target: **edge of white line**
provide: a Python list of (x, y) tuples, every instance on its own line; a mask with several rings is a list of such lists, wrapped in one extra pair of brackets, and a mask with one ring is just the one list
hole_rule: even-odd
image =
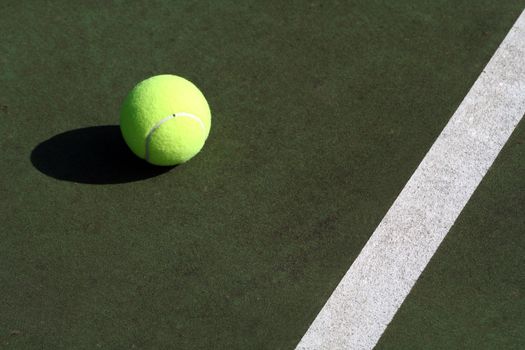
[(498, 49), (404, 188), (309, 328), (295, 349), (372, 349), (379, 339), (490, 167), (525, 113), (525, 10), (519, 17)]

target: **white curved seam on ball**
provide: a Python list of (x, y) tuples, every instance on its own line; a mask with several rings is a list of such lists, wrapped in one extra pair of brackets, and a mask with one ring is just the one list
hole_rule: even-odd
[(207, 129), (206, 128), (203, 122), (200, 118), (195, 115), (185, 112), (174, 113), (174, 117), (186, 117), (198, 122), (203, 132)]
[(151, 138), (153, 134), (161, 125), (170, 120), (179, 117), (186, 117), (198, 122), (203, 132), (205, 132), (205, 126), (200, 118), (190, 113), (184, 112), (179, 112), (173, 114), (166, 117), (161, 120), (151, 128), (146, 137), (145, 144), (145, 161), (149, 161), (150, 154), (149, 146)]

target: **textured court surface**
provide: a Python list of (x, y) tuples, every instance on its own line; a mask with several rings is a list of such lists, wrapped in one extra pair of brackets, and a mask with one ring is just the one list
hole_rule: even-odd
[[(255, 1), (235, 2), (153, 1), (147, 4), (111, 1), (74, 4), (70, 2), (2, 1), (0, 5), (0, 146), (0, 218), (0, 347), (8, 349), (294, 349), (488, 62), (525, 5), (522, 0), (495, 1), (404, 1), (392, 3), (383, 1), (322, 2), (310, 1)], [(450, 348), (462, 348), (479, 334), (472, 320), (486, 318), (493, 343), (519, 347), (521, 340), (509, 326), (523, 320), (523, 279), (518, 276), (520, 237), (524, 223), (521, 219), (523, 146), (519, 136), (514, 136), (434, 258), (379, 344), (385, 348), (439, 348), (445, 338)], [(204, 151), (190, 163), (171, 169), (151, 168), (134, 158), (124, 146), (117, 125), (120, 102), (137, 81), (159, 73), (175, 73), (188, 78), (201, 87), (212, 108), (214, 126)], [(510, 258), (502, 257), (495, 244), (496, 232), (506, 232)], [(460, 248), (473, 246), (471, 260)], [(467, 259), (479, 263), (455, 265)]]

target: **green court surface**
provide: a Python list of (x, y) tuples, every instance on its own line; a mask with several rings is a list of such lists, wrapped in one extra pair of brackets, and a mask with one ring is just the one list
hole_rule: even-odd
[(454, 226), (378, 344), (377, 349), (522, 349), (525, 343), (525, 299), (524, 295), (525, 277), (524, 267), (525, 261), (525, 220), (523, 214), (525, 210), (525, 194), (523, 180), (525, 176), (525, 123), (522, 121)]
[[(341, 279), (524, 8), (524, 0), (354, 1), (155, 1), (147, 2), (102, 1), (80, 2), (4, 1), (0, 5), (0, 218), (0, 349), (293, 349)], [(490, 348), (491, 344), (510, 348), (524, 342), (523, 261), (523, 167), (525, 147), (523, 126), (513, 137), (383, 337), (378, 348)], [(140, 80), (166, 72), (186, 77), (202, 89), (212, 109), (212, 132), (201, 154), (186, 164), (172, 168), (151, 167), (132, 155), (123, 143), (118, 126), (119, 108), (127, 92)]]

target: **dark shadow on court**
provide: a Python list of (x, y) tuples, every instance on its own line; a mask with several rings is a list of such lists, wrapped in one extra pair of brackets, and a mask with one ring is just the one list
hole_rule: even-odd
[(151, 165), (136, 156), (129, 150), (122, 137), (118, 126), (109, 125), (107, 126), (97, 126), (78, 129), (65, 132), (52, 137), (36, 146), (31, 153), (31, 161), (35, 168), (47, 175), (57, 179), (81, 183), (98, 184), (109, 184), (124, 183), (141, 180), (157, 176), (170, 170), (175, 167), (163, 167)]

